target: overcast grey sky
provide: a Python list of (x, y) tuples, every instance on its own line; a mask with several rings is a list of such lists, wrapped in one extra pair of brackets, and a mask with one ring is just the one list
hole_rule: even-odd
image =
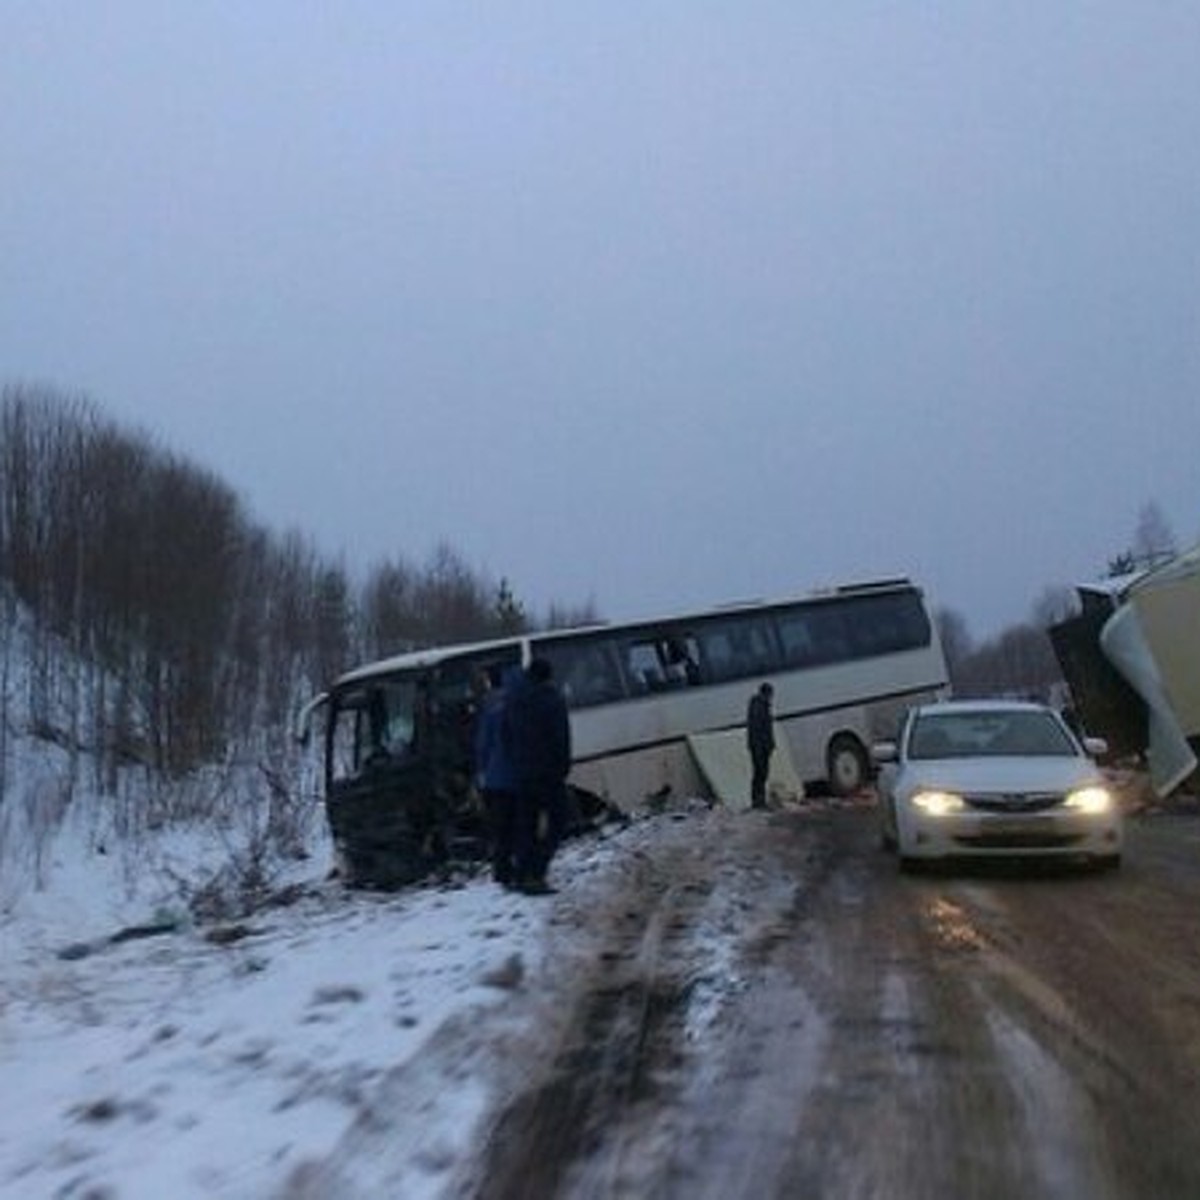
[(1190, 0), (718, 3), (708, 0), (486, 2), (0, 3), (0, 383), (42, 383), (89, 395), (112, 417), (145, 429), (226, 479), (267, 526), (300, 529), (354, 567), (399, 554), (420, 561), (443, 539), (535, 607), (592, 600), (606, 617), (647, 615), (900, 572), (913, 575), (982, 637), (1025, 617), (1044, 587), (1092, 576), (1131, 541), (1141, 507), (1156, 501), (1184, 544), (1200, 538), (1200, 6)]

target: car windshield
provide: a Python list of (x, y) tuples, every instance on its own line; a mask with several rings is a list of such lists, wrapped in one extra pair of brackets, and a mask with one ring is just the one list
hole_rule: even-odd
[(1077, 750), (1063, 726), (1050, 713), (1032, 710), (990, 710), (966, 712), (919, 714), (909, 736), (908, 758), (923, 760), (972, 757), (1009, 756), (1073, 756)]

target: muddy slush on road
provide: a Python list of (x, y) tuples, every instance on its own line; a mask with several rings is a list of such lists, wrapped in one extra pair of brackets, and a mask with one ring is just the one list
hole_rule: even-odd
[(768, 814), (705, 812), (680, 815), (666, 835), (625, 862), (620, 882), (581, 912), (560, 895), (554, 923), (578, 931), (575, 965), (540, 985), (545, 1016), (537, 1042), (511, 1046), (523, 1081), (491, 1126), (479, 1159), (453, 1192), (493, 1200), (563, 1197), (1032, 1197), (1195, 1197), (1200, 1185), (1200, 817), (1152, 815), (1131, 821), (1126, 868), (1116, 875), (1062, 868), (982, 865), (909, 879), (879, 847), (871, 806), (831, 802)]

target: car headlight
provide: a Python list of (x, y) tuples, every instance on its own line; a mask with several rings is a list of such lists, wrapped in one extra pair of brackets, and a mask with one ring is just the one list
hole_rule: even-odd
[(961, 811), (965, 806), (962, 797), (954, 793), (939, 791), (921, 791), (914, 794), (912, 798), (912, 804), (923, 811), (932, 816), (938, 817)]
[(1068, 794), (1064, 802), (1065, 806), (1085, 813), (1096, 814), (1107, 812), (1112, 806), (1112, 796), (1104, 787), (1092, 785), (1078, 789)]

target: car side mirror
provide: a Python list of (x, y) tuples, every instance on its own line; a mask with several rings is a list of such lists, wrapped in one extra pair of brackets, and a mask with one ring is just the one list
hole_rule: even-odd
[(883, 741), (872, 744), (870, 751), (873, 761), (878, 764), (893, 762), (897, 760), (898, 754), (897, 744), (893, 741)]
[(1097, 737), (1085, 737), (1082, 742), (1085, 753), (1090, 757), (1095, 758), (1099, 758), (1105, 756), (1108, 752), (1108, 744), (1106, 739)]

